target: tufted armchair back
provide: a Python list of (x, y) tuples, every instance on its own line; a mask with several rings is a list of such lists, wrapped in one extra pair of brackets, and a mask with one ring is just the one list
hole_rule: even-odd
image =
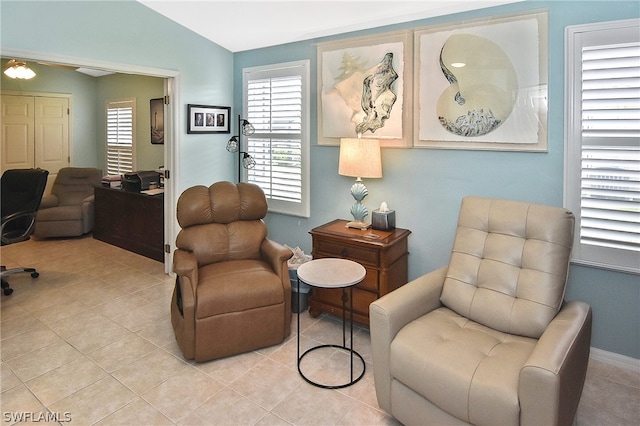
[(86, 198), (93, 195), (95, 186), (100, 185), (102, 178), (102, 170), (95, 168), (73, 167), (67, 167), (59, 170), (50, 193), (58, 197), (58, 201), (57, 206), (74, 206), (81, 205)]
[(443, 304), (459, 314), (493, 329), (507, 333), (530, 337), (539, 338), (547, 326), (559, 311), (563, 302), (570, 255), (573, 241), (574, 215), (565, 209), (506, 200), (496, 200), (468, 197), (463, 200), (454, 244), (441, 298)]
[(182, 229), (177, 236), (176, 246), (195, 254), (199, 266), (230, 260), (261, 259), (260, 245), (267, 236), (267, 229), (262, 219), (267, 213), (267, 203), (262, 189), (257, 185), (246, 183), (217, 182), (208, 187), (204, 186), (194, 186), (184, 191), (179, 198), (177, 205), (177, 219)]

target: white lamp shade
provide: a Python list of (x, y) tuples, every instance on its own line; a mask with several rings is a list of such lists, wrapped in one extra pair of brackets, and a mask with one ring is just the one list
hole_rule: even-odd
[(375, 139), (349, 138), (342, 138), (340, 143), (339, 166), (339, 175), (361, 178), (381, 178), (382, 174), (381, 157), (379, 141)]

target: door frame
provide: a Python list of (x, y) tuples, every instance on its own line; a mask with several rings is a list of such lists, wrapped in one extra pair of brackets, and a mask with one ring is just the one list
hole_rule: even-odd
[(164, 267), (165, 273), (172, 274), (172, 255), (175, 248), (175, 241), (179, 228), (174, 207), (176, 203), (179, 185), (179, 165), (180, 141), (178, 127), (180, 116), (180, 98), (180, 71), (163, 69), (130, 64), (75, 57), (39, 52), (27, 51), (19, 49), (3, 49), (2, 57), (17, 57), (27, 60), (36, 61), (87, 68), (92, 68), (119, 73), (132, 74), (164, 78), (164, 95), (170, 99), (169, 103), (165, 105), (165, 130), (164, 157), (165, 169), (169, 171), (170, 177), (165, 180), (164, 205), (164, 241), (169, 250), (165, 250)]

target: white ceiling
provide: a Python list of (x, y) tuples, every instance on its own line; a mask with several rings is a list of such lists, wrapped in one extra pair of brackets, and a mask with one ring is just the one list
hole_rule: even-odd
[(439, 0), (435, 1), (419, 0), (384, 1), (374, 0), (288, 0), (281, 1), (259, 0), (250, 1), (240, 0), (190, 0), (186, 1), (170, 0), (137, 0), (142, 4), (227, 49), (233, 52), (237, 52), (371, 28), (504, 4), (517, 2), (522, 0)]

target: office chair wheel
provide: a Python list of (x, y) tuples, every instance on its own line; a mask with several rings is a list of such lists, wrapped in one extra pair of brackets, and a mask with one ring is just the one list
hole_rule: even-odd
[(37, 272), (32, 272), (31, 275), (32, 278), (36, 278), (39, 277), (39, 273)]
[(1, 287), (5, 295), (9, 296), (10, 295), (13, 293), (13, 289), (11, 288), (10, 288), (9, 284), (6, 280), (2, 279), (1, 282)]

